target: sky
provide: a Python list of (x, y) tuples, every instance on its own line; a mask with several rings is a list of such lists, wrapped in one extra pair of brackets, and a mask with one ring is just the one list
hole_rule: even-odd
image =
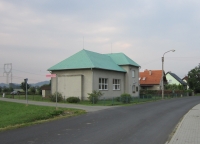
[[(145, 69), (156, 70), (162, 69), (162, 64), (161, 57), (164, 55), (164, 68), (165, 72), (171, 71), (181, 78), (187, 75), (190, 70), (199, 65), (200, 61), (200, 0), (128, 0), (124, 1), (120, 0), (61, 0), (57, 1), (53, 0), (0, 0), (0, 83), (6, 83), (6, 74), (11, 68), (8, 64), (12, 63), (12, 81), (14, 83), (21, 83), (27, 77), (29, 83), (35, 83), (51, 79), (45, 77), (49, 73), (47, 69), (83, 49), (103, 54), (112, 53), (117, 53), (121, 52), (125, 54), (141, 66), (140, 71), (144, 71)], [(175, 52), (164, 53), (174, 48)]]

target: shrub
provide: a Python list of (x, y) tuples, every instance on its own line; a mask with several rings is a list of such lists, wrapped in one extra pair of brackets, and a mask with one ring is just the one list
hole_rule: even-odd
[(67, 102), (72, 103), (76, 103), (80, 102), (80, 99), (77, 97), (70, 97), (66, 99)]
[(119, 103), (121, 98), (120, 97), (116, 97), (115, 101), (116, 99), (117, 103), (118, 101)]
[(148, 94), (144, 95), (140, 95), (140, 98), (152, 98), (152, 95), (151, 94)]
[[(63, 100), (62, 94), (58, 92), (57, 93), (57, 102), (59, 102)], [(56, 102), (56, 91), (54, 94), (49, 96), (50, 100), (54, 102)]]
[(120, 96), (121, 98), (121, 102), (126, 103), (130, 103), (131, 99), (131, 95), (126, 93), (125, 93)]
[(88, 98), (91, 103), (96, 104), (97, 103), (99, 99), (103, 94), (101, 91), (96, 91), (95, 89), (92, 93), (88, 93), (89, 97)]

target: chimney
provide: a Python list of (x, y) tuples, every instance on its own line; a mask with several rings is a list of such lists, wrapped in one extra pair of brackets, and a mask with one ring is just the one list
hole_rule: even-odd
[(152, 75), (152, 71), (150, 69), (149, 71), (149, 75)]

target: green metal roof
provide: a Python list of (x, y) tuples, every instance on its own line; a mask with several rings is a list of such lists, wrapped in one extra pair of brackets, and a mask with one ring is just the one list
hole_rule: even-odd
[(124, 54), (122, 53), (114, 53), (110, 54), (106, 54), (109, 56), (113, 59), (116, 64), (121, 65), (132, 65), (138, 67), (140, 67), (140, 65), (139, 65), (131, 59)]
[(109, 70), (117, 71), (122, 72), (126, 72), (124, 69), (119, 66), (114, 61), (110, 56), (103, 54), (101, 54), (93, 52), (86, 50), (83, 49), (77, 53), (62, 61), (48, 69), (48, 71), (59, 70), (76, 69), (94, 68)]

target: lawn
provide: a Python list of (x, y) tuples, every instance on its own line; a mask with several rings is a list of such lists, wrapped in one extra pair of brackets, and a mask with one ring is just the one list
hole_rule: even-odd
[[(51, 101), (47, 98), (44, 98), (40, 95), (27, 95), (28, 100), (40, 101), (44, 101), (49, 102)], [(7, 98), (17, 99), (26, 100), (26, 96), (24, 95), (11, 95), (9, 94), (4, 96)]]
[(46, 121), (59, 118), (66, 117), (74, 116), (79, 115), (85, 113), (85, 111), (83, 110), (74, 109), (64, 108), (58, 108), (56, 111), (55, 107), (38, 106), (34, 105), (30, 105), (26, 106), (27, 105), (23, 104), (8, 102), (0, 101), (0, 131), (8, 129), (10, 129), (25, 126), (43, 122)]

